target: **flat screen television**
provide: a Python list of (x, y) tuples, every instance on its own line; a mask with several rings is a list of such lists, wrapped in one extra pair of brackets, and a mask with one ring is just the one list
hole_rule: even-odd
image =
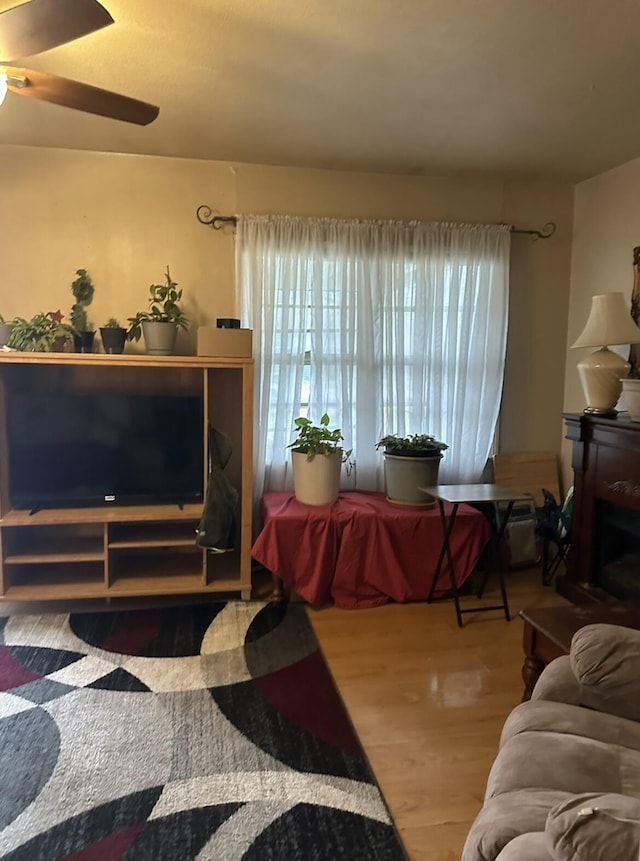
[(23, 391), (11, 393), (7, 405), (9, 495), (12, 508), (21, 509), (162, 503), (184, 504), (203, 501), (203, 401), (201, 397), (129, 393), (93, 392)]

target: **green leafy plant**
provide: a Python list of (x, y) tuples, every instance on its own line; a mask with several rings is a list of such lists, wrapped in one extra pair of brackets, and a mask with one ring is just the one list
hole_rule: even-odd
[(81, 304), (77, 303), (72, 306), (70, 318), (72, 327), (76, 333), (88, 331), (88, 314), (84, 307)]
[(139, 311), (134, 317), (128, 318), (129, 326), (126, 340), (133, 341), (138, 341), (142, 335), (142, 322), (151, 322), (172, 323), (176, 326), (185, 330), (189, 328), (189, 321), (180, 305), (183, 290), (178, 288), (177, 282), (173, 281), (170, 274), (169, 266), (167, 266), (164, 285), (150, 285), (149, 311)]
[(442, 452), (450, 447), (445, 443), (438, 440), (433, 436), (426, 434), (417, 434), (400, 437), (395, 434), (391, 434), (382, 437), (375, 445), (376, 449), (383, 448), (389, 453), (399, 453), (423, 451), (432, 452)]
[(72, 292), (77, 304), (86, 305), (90, 304), (93, 298), (95, 288), (89, 275), (86, 269), (79, 269), (75, 271), (78, 277), (72, 282)]
[(15, 318), (13, 329), (7, 342), (8, 346), (20, 351), (31, 352), (46, 352), (51, 351), (56, 341), (61, 338), (64, 343), (74, 335), (72, 327), (62, 322), (62, 315), (58, 312), (48, 312), (35, 314), (30, 320), (19, 317)]
[(88, 320), (88, 316), (86, 308), (92, 301), (95, 289), (91, 279), (86, 269), (79, 269), (75, 271), (78, 277), (72, 282), (71, 288), (75, 301), (71, 309), (70, 321), (75, 334), (88, 331), (92, 328)]
[(102, 328), (125, 328), (121, 324), (117, 319), (112, 317), (108, 319)]
[(351, 459), (352, 449), (344, 451), (341, 444), (344, 440), (340, 429), (329, 429), (330, 417), (326, 412), (321, 418), (319, 424), (315, 424), (309, 419), (305, 417), (298, 417), (293, 421), (299, 433), (296, 439), (286, 447), (295, 452), (306, 454), (309, 461), (317, 455), (330, 455), (337, 452), (341, 454), (341, 459), (349, 471), (353, 465)]

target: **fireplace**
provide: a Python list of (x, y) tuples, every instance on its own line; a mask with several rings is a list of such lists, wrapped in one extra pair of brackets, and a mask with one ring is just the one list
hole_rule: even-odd
[(602, 501), (597, 501), (595, 515), (596, 525), (594, 569), (593, 576), (594, 586), (619, 600), (628, 601), (640, 601), (640, 513), (628, 508)]
[(573, 441), (574, 501), (572, 528), (572, 540), (566, 576), (557, 579), (557, 591), (576, 603), (591, 601), (640, 601), (640, 423), (630, 422), (628, 414), (622, 412), (615, 417), (602, 417), (590, 415), (564, 415), (568, 438)]

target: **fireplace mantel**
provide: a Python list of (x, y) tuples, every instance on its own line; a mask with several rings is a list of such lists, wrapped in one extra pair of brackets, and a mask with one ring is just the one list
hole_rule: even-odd
[[(636, 600), (640, 592), (640, 517), (640, 423), (631, 421), (627, 412), (613, 417), (604, 417), (582, 414), (565, 414), (566, 437), (573, 442), (574, 499), (573, 503), (572, 540), (566, 576), (558, 578), (557, 591), (576, 604), (588, 601)], [(638, 590), (635, 595), (626, 592), (633, 577), (632, 590)]]

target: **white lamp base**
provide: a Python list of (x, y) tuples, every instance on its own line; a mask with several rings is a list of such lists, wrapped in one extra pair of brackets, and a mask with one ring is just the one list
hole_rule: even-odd
[(578, 363), (577, 368), (587, 403), (584, 413), (605, 415), (616, 413), (615, 407), (619, 399), (622, 389), (621, 379), (628, 376), (630, 365), (625, 360), (606, 346), (585, 357)]

